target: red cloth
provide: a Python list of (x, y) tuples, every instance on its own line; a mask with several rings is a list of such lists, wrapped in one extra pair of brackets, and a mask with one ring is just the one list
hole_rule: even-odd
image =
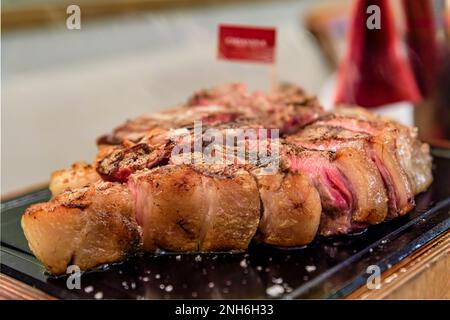
[(432, 8), (432, 4), (430, 0), (403, 0), (403, 4), (405, 11), (407, 30), (406, 36), (408, 48), (408, 53), (416, 79), (422, 94), (425, 96), (429, 96), (434, 92), (439, 58), (436, 27)]
[[(341, 103), (354, 104), (366, 107), (373, 107), (403, 101), (417, 102), (421, 97), (412, 72), (411, 67), (407, 60), (406, 55), (402, 56), (391, 10), (388, 0), (357, 0), (353, 9), (350, 26), (349, 45), (347, 55), (339, 70), (335, 103)], [(369, 29), (366, 23), (371, 14), (366, 12), (370, 5), (377, 5), (380, 9), (380, 29)]]

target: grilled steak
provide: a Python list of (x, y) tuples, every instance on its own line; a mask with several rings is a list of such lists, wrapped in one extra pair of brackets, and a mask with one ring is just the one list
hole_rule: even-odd
[(357, 108), (340, 108), (332, 113), (325, 113), (317, 101), (293, 85), (281, 85), (268, 95), (261, 92), (249, 93), (243, 85), (233, 84), (198, 92), (176, 108), (153, 115), (147, 115), (128, 121), (97, 141), (99, 149), (93, 165), (77, 164), (52, 176), (51, 189), (55, 197), (50, 202), (31, 206), (22, 217), (22, 225), (32, 250), (51, 273), (64, 273), (68, 264), (76, 264), (85, 270), (100, 264), (122, 260), (137, 250), (205, 251), (246, 250), (251, 240), (277, 246), (298, 246), (310, 243), (318, 234), (325, 236), (348, 234), (406, 213), (414, 206), (414, 196), (427, 188), (432, 180), (429, 147), (418, 140), (415, 130)]

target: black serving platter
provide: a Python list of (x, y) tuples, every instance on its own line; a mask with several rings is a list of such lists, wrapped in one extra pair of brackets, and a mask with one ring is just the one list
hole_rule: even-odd
[(92, 298), (152, 299), (159, 298), (251, 298), (339, 298), (345, 296), (366, 283), (368, 277), (367, 268), (371, 265), (376, 265), (383, 271), (399, 262), (419, 248), (448, 230), (450, 226), (450, 150), (433, 149), (434, 163), (434, 181), (429, 190), (416, 198), (417, 206), (410, 214), (370, 228), (362, 234), (330, 239), (320, 238), (305, 248), (282, 249), (252, 243), (247, 253), (181, 254), (165, 252), (154, 254), (141, 254), (121, 264), (110, 265), (82, 274), (80, 278), (81, 289), (67, 289), (67, 276), (56, 278), (47, 274), (42, 266), (31, 253), (20, 226), (20, 216), (30, 204), (48, 200), (50, 195), (47, 189), (32, 192), (1, 203), (1, 272), (38, 288), (56, 297), (67, 299)]

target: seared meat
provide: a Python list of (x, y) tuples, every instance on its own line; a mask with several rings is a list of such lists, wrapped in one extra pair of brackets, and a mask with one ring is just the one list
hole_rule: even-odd
[(91, 183), (93, 183), (101, 179), (93, 166), (84, 162), (79, 162), (72, 164), (71, 168), (56, 171), (52, 173), (49, 185), (49, 189), (51, 190), (53, 197), (65, 191), (70, 189), (74, 189), (86, 186)]
[(105, 263), (120, 261), (137, 250), (206, 251), (245, 250), (252, 239), (275, 246), (298, 246), (310, 243), (318, 233), (324, 236), (348, 234), (408, 212), (414, 205), (414, 195), (426, 189), (431, 182), (431, 159), (428, 146), (419, 141), (415, 130), (357, 108), (342, 108), (333, 113), (325, 113), (315, 98), (292, 85), (281, 85), (268, 95), (258, 92), (249, 93), (243, 85), (233, 84), (198, 92), (177, 108), (128, 121), (109, 134), (98, 139), (99, 150), (94, 165), (78, 164), (69, 169), (57, 172), (52, 176), (51, 189), (55, 197), (50, 202), (31, 206), (22, 217), (22, 225), (31, 249), (51, 272), (57, 274), (65, 272), (67, 265), (75, 264), (84, 270)]
[(307, 177), (301, 174), (289, 173), (285, 174), (280, 173), (271, 175), (257, 175), (259, 191), (263, 208), (263, 212), (259, 226), (258, 240), (268, 244), (280, 246), (300, 246), (310, 243), (314, 238), (317, 232), (319, 226), (321, 213), (322, 209), (319, 194)]
[(261, 92), (249, 93), (243, 84), (231, 84), (200, 91), (196, 93), (185, 103), (175, 108), (151, 115), (144, 115), (126, 122), (113, 130), (111, 134), (103, 135), (97, 139), (97, 145), (119, 145), (124, 142), (129, 141), (136, 143), (143, 139), (153, 129), (171, 130), (170, 129), (192, 126), (195, 121), (202, 121), (204, 125), (212, 125), (234, 123), (249, 120), (254, 123), (258, 123), (264, 128), (279, 128), (282, 134), (292, 133), (322, 116), (325, 112), (314, 96), (309, 96), (300, 88), (290, 84), (283, 84), (277, 87), (268, 95)]
[(97, 140), (97, 145), (118, 145), (129, 142), (137, 143), (155, 129), (164, 130), (169, 130), (175, 128), (181, 128), (193, 125), (195, 121), (201, 121), (207, 124), (214, 124), (232, 122), (242, 118), (247, 118), (246, 109), (231, 109), (218, 105), (209, 105), (192, 107), (182, 106), (166, 111), (156, 113), (152, 115), (144, 115), (128, 121), (113, 130), (111, 134), (101, 136)]
[(146, 143), (140, 143), (127, 148), (116, 148), (97, 163), (97, 171), (103, 179), (107, 181), (126, 182), (129, 176), (134, 172), (139, 170), (156, 166), (167, 162), (170, 155), (170, 148), (165, 148), (165, 146), (155, 148)]
[(385, 219), (387, 212), (387, 198), (380, 175), (371, 161), (356, 149), (345, 148), (337, 152), (308, 149), (294, 145), (285, 145), (283, 160), (290, 171), (303, 173), (311, 179), (319, 192), (323, 211), (319, 233), (325, 236), (350, 233), (358, 231), (370, 224), (379, 223)]
[(352, 148), (342, 148), (336, 152), (334, 161), (338, 169), (346, 176), (347, 180), (350, 184), (350, 188), (354, 197), (352, 218), (355, 221), (363, 223), (376, 224), (385, 220), (388, 210), (387, 206), (388, 200), (381, 175), (374, 164), (364, 153)]
[(260, 202), (256, 183), (252, 176), (244, 170), (228, 168), (216, 170), (210, 167), (171, 166), (167, 166), (139, 172), (131, 176), (128, 183), (134, 197), (137, 219), (143, 230), (144, 250), (151, 250), (161, 248), (177, 251), (202, 251), (245, 250), (256, 231), (260, 216)]
[(390, 137), (384, 141), (390, 140), (396, 156), (399, 163), (406, 174), (415, 195), (423, 191), (428, 187), (432, 180), (431, 171), (431, 158), (428, 145), (419, 141), (417, 137), (417, 129), (408, 127), (396, 122), (375, 115), (359, 108), (338, 108), (336, 113), (328, 116), (325, 120), (318, 122), (321, 124), (341, 127), (352, 131), (365, 133), (382, 138), (386, 136)]
[(344, 128), (326, 125), (321, 125), (320, 122), (307, 127), (296, 134), (287, 138), (290, 143), (313, 149), (335, 151), (349, 147), (360, 151), (368, 156), (374, 163), (377, 167), (383, 180), (388, 195), (389, 207), (388, 217), (391, 218), (405, 214), (414, 206), (414, 195), (406, 174), (397, 159), (395, 151), (395, 144), (394, 137), (390, 135), (373, 136), (365, 133), (351, 131)]
[(32, 251), (51, 273), (58, 274), (65, 273), (68, 265), (76, 265), (82, 269), (92, 268), (100, 264), (116, 262), (125, 259), (139, 249), (141, 241), (140, 230), (135, 220), (134, 210), (130, 194), (124, 185), (105, 182), (99, 182), (92, 185), (78, 189), (64, 192), (48, 202), (34, 205), (27, 209), (21, 221), (24, 232)]
[(284, 135), (295, 133), (304, 126), (309, 124), (325, 114), (325, 112), (319, 103), (316, 97), (307, 95), (301, 88), (288, 84), (283, 84), (275, 88), (275, 89), (269, 96), (270, 106), (266, 110), (267, 115), (263, 116), (269, 118), (264, 122), (266, 127), (279, 128), (281, 133)]

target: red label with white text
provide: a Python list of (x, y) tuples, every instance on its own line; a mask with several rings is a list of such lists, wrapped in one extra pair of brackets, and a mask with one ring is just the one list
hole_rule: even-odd
[(275, 59), (276, 32), (275, 28), (268, 28), (230, 25), (219, 25), (219, 32), (218, 58), (228, 60), (239, 60), (266, 63), (273, 63)]

